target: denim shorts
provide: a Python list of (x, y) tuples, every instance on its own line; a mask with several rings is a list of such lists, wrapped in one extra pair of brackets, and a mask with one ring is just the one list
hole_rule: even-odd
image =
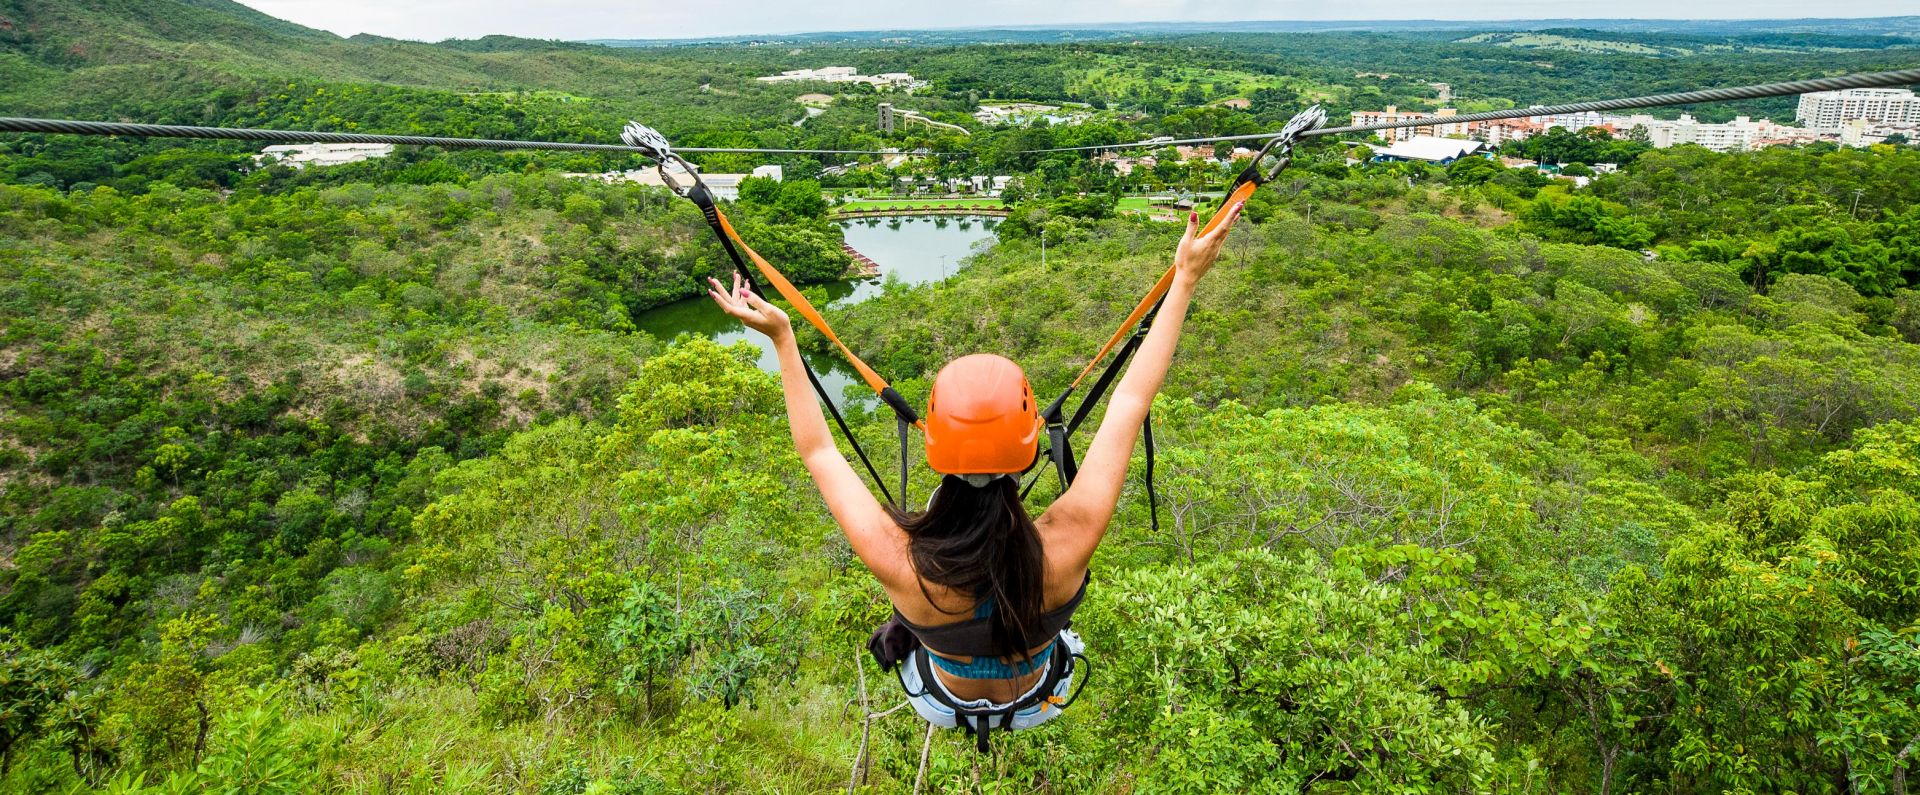
[[(958, 719), (953, 709), (942, 703), (926, 690), (930, 687), (939, 687), (953, 701), (969, 709), (1003, 709), (1013, 702), (994, 702), (988, 699), (964, 700), (953, 696), (936, 675), (933, 683), (924, 683), (920, 675), (920, 662), (910, 655), (901, 666), (900, 677), (907, 693), (921, 695), (909, 697), (909, 702), (922, 718), (937, 728), (958, 728)], [(1061, 708), (1044, 700), (1014, 714), (1011, 724), (1013, 730), (1029, 728), (1049, 721), (1062, 713)], [(1065, 648), (1055, 650), (1055, 654), (1080, 654), (1084, 652), (1084, 641), (1072, 630), (1062, 630), (1058, 640)], [(1063, 700), (1071, 696), (1075, 673), (1069, 673), (1058, 682), (1051, 695)], [(1043, 676), (1021, 699), (1031, 696), (1046, 681)], [(923, 655), (927, 653), (924, 648), (916, 648), (911, 655)]]

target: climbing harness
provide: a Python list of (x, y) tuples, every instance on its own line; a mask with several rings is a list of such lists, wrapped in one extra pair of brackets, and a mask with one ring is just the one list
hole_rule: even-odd
[[(1011, 702), (984, 707), (965, 704), (947, 692), (934, 671), (930, 653), (923, 646), (911, 653), (894, 670), (908, 699), (930, 698), (954, 713), (956, 724), (974, 738), (977, 750), (983, 754), (989, 752), (991, 732), (996, 728), (1006, 731), (1015, 730), (1014, 722), (1019, 713), (1036, 707), (1063, 711), (1073, 703), (1084, 689), (1092, 666), (1083, 652), (1073, 649), (1066, 641), (1067, 630), (1063, 630), (1053, 641), (1054, 649), (1046, 664), (1045, 673), (1036, 685), (1019, 698)], [(1080, 672), (1080, 678), (1069, 694), (1063, 697), (1055, 694), (1061, 682)], [(922, 689), (916, 692), (906, 683), (907, 665), (913, 665)]]
[(922, 426), (920, 418), (904, 398), (883, 378), (855, 354), (831, 328), (823, 316), (781, 272), (745, 243), (717, 203), (712, 193), (699, 176), (698, 167), (673, 151), (667, 139), (654, 129), (631, 121), (622, 132), (622, 140), (655, 161), (658, 173), (668, 189), (697, 206), (744, 281), (756, 295), (766, 298), (754, 270), (815, 329), (831, 342), (881, 400), (895, 413), (900, 445), (899, 498), (889, 490), (812, 367), (801, 357), (809, 381), (887, 501), (904, 510), (906, 505), (909, 468), (907, 456), (910, 428)]
[[(1063, 392), (1041, 414), (1048, 431), (1048, 447), (1042, 454), (1051, 461), (1064, 493), (1078, 474), (1071, 438), (1115, 380), (1150, 331), (1162, 303), (1177, 274), (1177, 265), (1169, 267)], [(1227, 217), (1229, 209), (1246, 201), (1262, 185), (1274, 180), (1291, 162), (1292, 148), (1305, 134), (1324, 125), (1326, 118), (1324, 110), (1317, 104), (1293, 116), (1280, 132), (1271, 137), (1230, 185), (1221, 206), (1196, 236), (1212, 233)], [(1150, 411), (1142, 424), (1145, 459), (1145, 481), (1150, 511), (1150, 529), (1158, 531), (1157, 494), (1154, 478), (1156, 453)], [(1089, 374), (1117, 345), (1120, 349), (1083, 398), (1070, 419), (1064, 418), (1064, 405)], [(1041, 478), (1038, 472), (1022, 487), (1023, 498)], [(1272, 166), (1264, 165), (1269, 156), (1275, 160)]]
[[(1012, 731), (1021, 712), (1037, 707), (1043, 716), (1047, 710), (1063, 710), (1074, 702), (1087, 683), (1092, 670), (1079, 637), (1071, 631), (1071, 614), (1085, 596), (1085, 581), (1073, 600), (1047, 615), (1046, 629), (1054, 635), (1046, 650), (1035, 657), (1035, 663), (1044, 667), (1044, 676), (1019, 698), (1004, 704), (963, 703), (946, 690), (933, 667), (947, 668), (947, 664), (934, 662), (933, 655), (921, 641), (920, 633), (942, 636), (942, 647), (968, 651), (978, 658), (992, 653), (982, 645), (990, 642), (984, 630), (986, 624), (981, 616), (956, 624), (916, 628), (897, 613), (874, 631), (867, 648), (883, 671), (894, 671), (909, 701), (930, 699), (953, 713), (956, 725), (974, 736), (978, 750), (986, 753), (996, 718), (1000, 729)], [(1079, 673), (1071, 693), (1063, 696), (1056, 693), (1063, 681)], [(916, 705), (916, 710), (932, 724), (935, 717)], [(907, 681), (910, 673), (921, 687), (917, 690)]]

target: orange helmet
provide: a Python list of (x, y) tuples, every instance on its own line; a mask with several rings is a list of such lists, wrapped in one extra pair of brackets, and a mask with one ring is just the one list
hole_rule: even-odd
[(929, 401), (925, 438), (928, 464), (934, 471), (952, 475), (1017, 473), (1026, 471), (1037, 458), (1039, 436), (1043, 427), (1029, 382), (1019, 365), (1002, 356), (975, 353), (950, 362), (936, 376)]

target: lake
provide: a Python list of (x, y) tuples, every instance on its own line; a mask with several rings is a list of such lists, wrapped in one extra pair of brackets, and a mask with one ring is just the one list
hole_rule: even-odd
[[(874, 261), (884, 273), (882, 277), (813, 285), (824, 287), (829, 296), (828, 308), (842, 308), (881, 294), (885, 279), (896, 279), (905, 284), (918, 284), (940, 280), (960, 271), (966, 257), (980, 245), (990, 245), (1000, 219), (981, 216), (923, 216), (856, 219), (840, 222), (847, 243)], [(772, 372), (779, 370), (777, 358), (765, 337), (746, 330), (739, 322), (721, 312), (707, 297), (684, 300), (646, 311), (635, 319), (640, 329), (664, 341), (683, 333), (703, 335), (727, 345), (745, 338), (761, 349), (760, 368)], [(816, 355), (808, 357), (830, 394), (839, 399), (847, 386), (859, 383), (854, 371), (837, 356)]]

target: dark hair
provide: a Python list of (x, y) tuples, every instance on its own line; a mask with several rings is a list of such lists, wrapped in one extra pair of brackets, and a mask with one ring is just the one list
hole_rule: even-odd
[(946, 474), (924, 513), (908, 513), (888, 508), (909, 539), (909, 559), (920, 578), (923, 595), (928, 581), (983, 600), (993, 598), (995, 608), (989, 621), (995, 646), (1008, 650), (1006, 655), (1025, 661), (1040, 629), (1044, 608), (1045, 553), (1036, 527), (1019, 498), (1017, 478), (997, 477), (984, 487), (976, 488), (960, 477)]

